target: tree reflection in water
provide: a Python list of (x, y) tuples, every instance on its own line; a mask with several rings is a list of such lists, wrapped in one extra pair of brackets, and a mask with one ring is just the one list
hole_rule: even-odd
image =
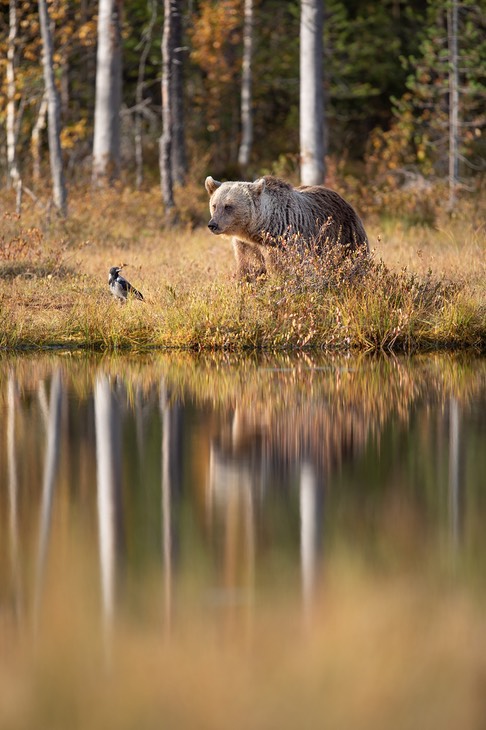
[[(36, 562), (33, 613), (39, 615), (46, 565), (53, 550), (66, 551), (71, 537), (79, 551), (90, 556), (95, 543), (101, 579), (100, 601), (107, 634), (120, 604), (139, 612), (146, 580), (163, 567), (164, 622), (169, 633), (177, 616), (175, 597), (180, 584), (193, 583), (216, 613), (223, 612), (232, 628), (249, 619), (260, 594), (284, 582), (294, 592), (298, 573), (305, 617), (310, 618), (328, 549), (352, 538), (380, 562), (380, 540), (388, 539), (389, 553), (404, 561), (423, 539), (438, 543), (445, 528), (452, 551), (460, 551), (467, 491), (469, 540), (479, 540), (473, 505), (482, 506), (477, 487), (485, 464), (471, 460), (485, 427), (485, 362), (449, 356), (402, 360), (312, 356), (194, 357), (187, 354), (118, 358), (20, 357), (0, 360), (0, 475), (9, 488), (1, 495), (3, 534), (8, 535), (9, 582), (3, 567), (1, 581), (9, 587), (12, 612), (18, 622), (31, 591), (25, 589), (28, 564)], [(37, 514), (37, 544), (30, 538)], [(202, 599), (184, 589), (196, 607)]]
[(60, 369), (56, 368), (52, 375), (49, 408), (46, 421), (46, 441), (42, 490), (37, 559), (34, 617), (38, 618), (49, 539), (55, 490), (58, 471), (59, 454), (61, 437), (61, 411), (64, 395), (62, 378)]
[(108, 632), (112, 623), (115, 609), (116, 565), (117, 555), (121, 550), (122, 520), (122, 492), (121, 449), (121, 412), (116, 395), (108, 377), (103, 374), (98, 374), (95, 381), (94, 392), (96, 435), (97, 497), (99, 552), (103, 614), (105, 622), (105, 630)]

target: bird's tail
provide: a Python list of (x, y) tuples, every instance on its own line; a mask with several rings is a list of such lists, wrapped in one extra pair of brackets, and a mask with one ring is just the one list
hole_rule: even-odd
[(139, 291), (134, 287), (131, 285), (129, 285), (129, 291), (131, 294), (132, 295), (139, 300), (144, 301), (144, 298), (140, 291)]

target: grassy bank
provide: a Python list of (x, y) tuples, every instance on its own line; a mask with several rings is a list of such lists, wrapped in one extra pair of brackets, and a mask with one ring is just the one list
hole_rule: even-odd
[[(0, 348), (16, 348), (57, 346), (102, 349), (166, 347), (203, 349), (316, 348), (404, 351), (420, 351), (447, 348), (484, 348), (486, 331), (486, 234), (477, 214), (467, 210), (433, 228), (416, 225), (406, 227), (399, 221), (366, 221), (374, 257), (364, 276), (356, 276), (354, 268), (340, 262), (301, 261), (287, 256), (280, 274), (252, 285), (238, 286), (232, 277), (233, 259), (229, 242), (213, 236), (194, 220), (204, 220), (204, 196), (194, 202), (197, 215), (186, 214), (183, 225), (175, 229), (164, 229), (158, 188), (150, 192), (138, 193), (128, 190), (73, 196), (68, 221), (48, 220), (44, 211), (27, 206), (21, 217), (7, 211), (1, 220), (0, 267)], [(145, 295), (145, 302), (132, 301), (122, 307), (113, 300), (106, 285), (109, 267), (126, 263), (125, 275)], [(4, 195), (1, 208), (14, 211), (14, 200)]]

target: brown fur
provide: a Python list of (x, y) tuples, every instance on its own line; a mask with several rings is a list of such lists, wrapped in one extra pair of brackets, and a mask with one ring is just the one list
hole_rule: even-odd
[(219, 182), (210, 177), (206, 178), (205, 186), (210, 198), (211, 217), (208, 226), (213, 233), (232, 237), (237, 266), (238, 278), (252, 278), (266, 272), (274, 263), (275, 251), (284, 244), (291, 244), (312, 246), (319, 252), (335, 244), (345, 247), (346, 252), (352, 252), (359, 248), (369, 251), (367, 236), (360, 218), (351, 206), (337, 193), (323, 186), (303, 186), (295, 188), (283, 180), (270, 176), (266, 176), (254, 182)]

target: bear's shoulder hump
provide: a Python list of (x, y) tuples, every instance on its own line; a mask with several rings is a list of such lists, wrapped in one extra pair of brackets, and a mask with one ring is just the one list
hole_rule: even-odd
[(290, 191), (294, 189), (292, 185), (280, 178), (274, 176), (268, 175), (263, 178), (265, 181), (265, 188), (269, 191), (281, 191), (285, 190)]

